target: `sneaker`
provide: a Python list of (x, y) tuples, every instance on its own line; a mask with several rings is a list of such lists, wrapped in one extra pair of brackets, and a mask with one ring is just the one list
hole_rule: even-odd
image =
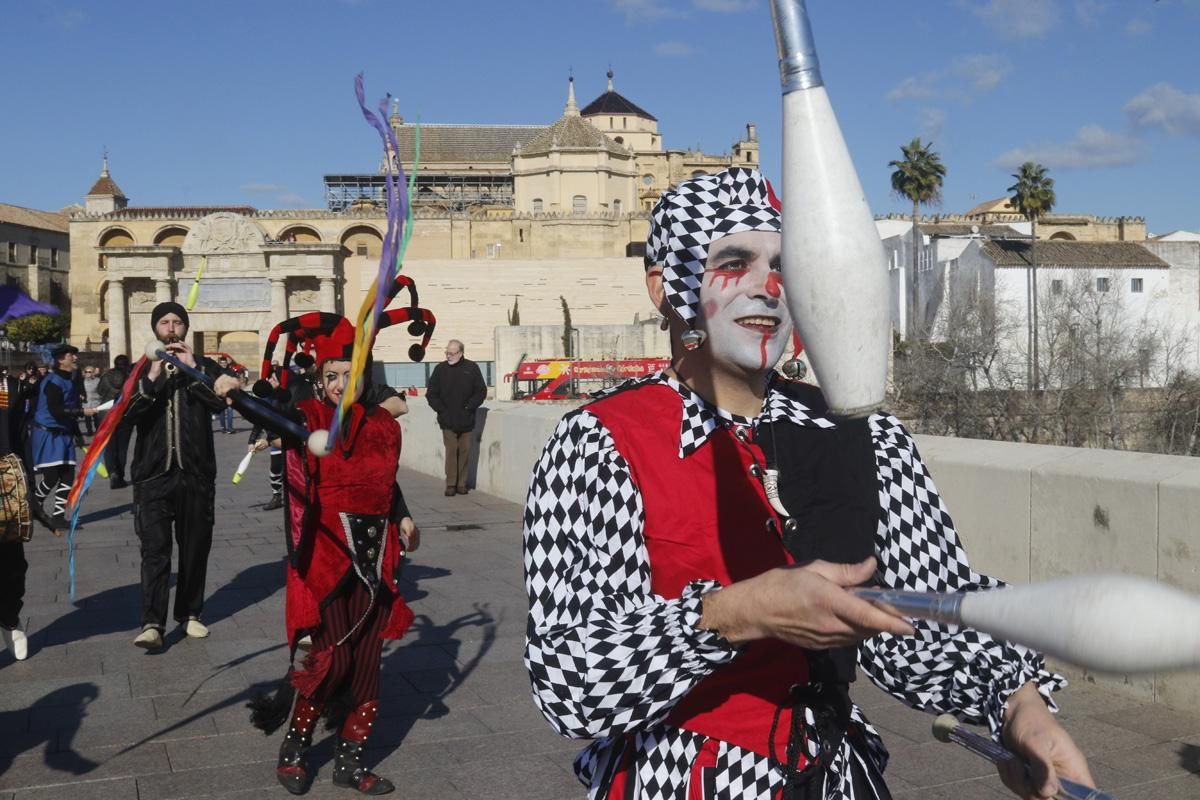
[(209, 636), (209, 629), (195, 617), (188, 619), (185, 625), (185, 632), (188, 637), (193, 638), (205, 638)]
[(163, 640), (162, 633), (157, 627), (151, 626), (146, 626), (134, 641), (135, 646), (147, 650), (155, 650), (160, 649), (163, 645)]
[(0, 638), (2, 638), (6, 648), (12, 653), (15, 659), (19, 661), (24, 660), (28, 657), (28, 645), (27, 638), (24, 632), (18, 627), (10, 629), (5, 627), (0, 626)]

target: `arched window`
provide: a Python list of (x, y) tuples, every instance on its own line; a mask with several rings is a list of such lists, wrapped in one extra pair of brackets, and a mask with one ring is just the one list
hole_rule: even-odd
[(534, 198), (532, 201), (532, 211), (535, 213), (539, 213), (543, 212), (543, 198)]
[(582, 215), (586, 214), (587, 208), (587, 198), (583, 195), (574, 195), (572, 203), (572, 213), (575, 215)]

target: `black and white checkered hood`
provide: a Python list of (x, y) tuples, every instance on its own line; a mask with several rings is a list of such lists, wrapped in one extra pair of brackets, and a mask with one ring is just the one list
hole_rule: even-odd
[(757, 170), (739, 167), (685, 181), (663, 194), (653, 210), (645, 257), (646, 269), (657, 264), (662, 266), (665, 293), (669, 303), (684, 322), (691, 326), (697, 316), (700, 286), (711, 244), (726, 235), (747, 231), (767, 230), (777, 232), (781, 230), (779, 204), (768, 182)]

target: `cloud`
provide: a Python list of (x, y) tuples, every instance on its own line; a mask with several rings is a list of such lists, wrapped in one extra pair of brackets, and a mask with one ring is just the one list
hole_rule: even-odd
[(693, 5), (697, 8), (706, 11), (711, 11), (721, 13), (736, 13), (751, 10), (758, 6), (757, 0), (692, 0)]
[(921, 128), (926, 139), (932, 140), (940, 137), (944, 129), (947, 117), (946, 112), (940, 108), (922, 108), (918, 117), (918, 121)]
[(1002, 38), (1015, 39), (1043, 36), (1058, 24), (1061, 14), (1057, 0), (987, 0), (980, 5), (971, 5), (973, 12), (983, 20)]
[(1126, 33), (1133, 36), (1137, 36), (1147, 34), (1152, 30), (1152, 26), (1149, 21), (1139, 18), (1133, 18), (1125, 26)]
[(953, 63), (950, 71), (967, 85), (969, 91), (975, 94), (982, 94), (993, 90), (1000, 84), (1012, 69), (1010, 64), (1003, 57), (996, 55), (981, 54), (957, 58)]
[(1028, 160), (1039, 163), (1049, 168), (1066, 171), (1101, 168), (1129, 165), (1141, 159), (1145, 150), (1143, 143), (1132, 135), (1110, 131), (1098, 125), (1090, 125), (1079, 129), (1069, 142), (1062, 144), (1049, 143), (1014, 149), (1002, 154), (993, 162), (995, 166), (1005, 169), (1015, 169)]
[(930, 73), (919, 78), (910, 76), (904, 79), (886, 94), (885, 97), (890, 103), (908, 99), (932, 97), (938, 94), (938, 77), (936, 73)]
[(304, 196), (289, 189), (285, 186), (271, 183), (247, 183), (239, 187), (243, 194), (262, 197), (277, 207), (308, 207), (308, 203)]
[(1166, 82), (1151, 86), (1130, 100), (1123, 110), (1135, 128), (1142, 130), (1160, 128), (1171, 136), (1200, 136), (1200, 93), (1189, 94)]
[(680, 16), (681, 12), (671, 6), (664, 0), (613, 0), (615, 9), (625, 14), (627, 21), (632, 23), (668, 17)]
[(663, 57), (682, 58), (690, 56), (694, 51), (693, 47), (683, 42), (675, 41), (667, 41), (658, 43), (654, 47), (655, 54)]
[(890, 102), (934, 97), (964, 103), (968, 103), (978, 96), (996, 89), (1011, 71), (1011, 64), (1002, 56), (990, 54), (979, 54), (956, 58), (945, 70), (926, 73), (922, 75), (906, 77), (884, 96)]

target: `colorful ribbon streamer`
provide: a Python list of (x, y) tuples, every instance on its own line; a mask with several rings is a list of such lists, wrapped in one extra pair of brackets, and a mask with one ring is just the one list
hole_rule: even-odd
[(103, 454), (116, 429), (120, 424), (138, 381), (145, 371), (149, 361), (144, 356), (137, 361), (122, 387), (120, 398), (114, 404), (111, 410), (105, 417), (81, 463), (79, 472), (67, 497), (67, 511), (70, 516), (70, 524), (68, 537), (70, 597), (73, 601), (75, 594), (75, 572), (74, 539), (83, 498), (103, 464)]
[(394, 131), (385, 121), (391, 96), (387, 95), (380, 103), (376, 114), (366, 107), (362, 73), (355, 78), (355, 94), (363, 116), (379, 135), (386, 151), (394, 155), (395, 162), (389, 161), (385, 179), (388, 222), (376, 281), (369, 288), (356, 320), (356, 331), (348, 381), (330, 428), (329, 442), (337, 442), (347, 414), (362, 381), (379, 322), (401, 269), (411, 235), (413, 214), (409, 200), (414, 189), (416, 168), (420, 152), (420, 132), (418, 127), (416, 138), (413, 174), (406, 177), (400, 162), (400, 153)]

